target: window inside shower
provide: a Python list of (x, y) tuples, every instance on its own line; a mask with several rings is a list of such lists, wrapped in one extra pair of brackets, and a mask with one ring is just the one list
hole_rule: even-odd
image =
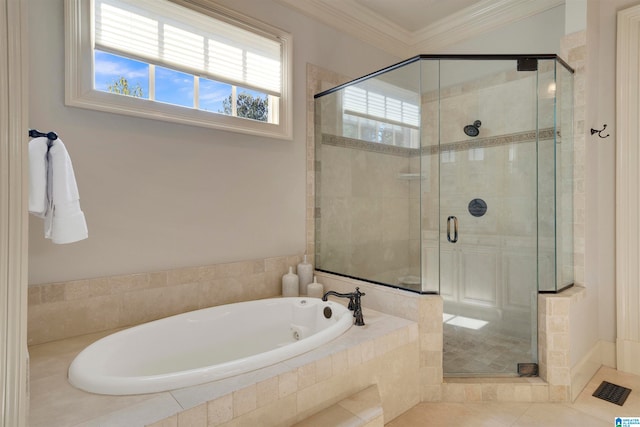
[[(537, 293), (553, 292), (573, 284), (573, 215), (572, 72), (557, 56), (435, 56), (423, 55), (315, 96), (316, 269), (424, 294), (440, 294), (444, 301), (444, 370), (446, 375), (514, 375), (519, 363), (537, 363)], [(468, 347), (476, 347), (477, 354), (469, 358)]]

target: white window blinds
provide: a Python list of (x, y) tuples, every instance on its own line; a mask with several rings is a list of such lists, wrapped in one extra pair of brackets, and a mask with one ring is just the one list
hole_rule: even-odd
[(165, 0), (94, 0), (94, 45), (96, 49), (142, 60), (146, 62), (165, 66), (192, 74), (257, 90), (277, 96), (281, 96), (282, 88), (281, 66), (282, 62), (282, 44), (277, 38), (264, 36), (201, 13), (180, 6)]
[[(419, 101), (416, 93), (378, 82), (376, 83), (377, 88), (373, 90), (366, 89), (355, 86), (347, 87), (344, 92), (343, 108), (346, 113), (355, 114), (360, 116), (380, 119), (401, 124), (415, 127), (419, 126), (420, 112), (418, 105)], [(387, 95), (391, 92), (391, 96)]]

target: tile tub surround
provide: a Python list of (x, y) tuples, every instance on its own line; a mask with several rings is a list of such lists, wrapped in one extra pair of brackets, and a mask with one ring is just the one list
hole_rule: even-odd
[(420, 347), (418, 374), (420, 378), (421, 402), (451, 401), (558, 402), (568, 402), (574, 399), (585, 384), (572, 381), (572, 368), (570, 364), (570, 312), (585, 300), (587, 288), (575, 286), (557, 294), (539, 294), (538, 299), (538, 346), (540, 378), (444, 378), (442, 366), (443, 354), (442, 299), (436, 295), (423, 295), (322, 272), (317, 272), (318, 281), (324, 283), (325, 289), (351, 293), (357, 285), (366, 294), (362, 299), (363, 306), (417, 322)]
[(69, 385), (66, 379), (66, 371), (74, 356), (87, 345), (108, 333), (100, 333), (37, 345), (30, 347), (31, 363), (31, 396), (29, 425), (33, 427), (84, 426), (201, 426), (291, 425), (364, 389), (373, 384), (377, 384), (383, 404), (384, 416), (387, 422), (416, 405), (421, 399), (415, 368), (418, 364), (418, 328), (415, 322), (364, 308), (366, 327), (354, 327), (328, 345), (272, 366), (231, 378), (169, 392), (129, 396), (105, 396), (82, 392)]
[(28, 291), (28, 345), (32, 345), (139, 324), (192, 310), (237, 302), (281, 296), (281, 279), (291, 265), (295, 267), (302, 259), (301, 255), (295, 255), (159, 271), (35, 285), (30, 285)]
[(442, 298), (437, 295), (422, 295), (407, 291), (373, 284), (366, 282), (322, 272), (316, 272), (317, 280), (325, 285), (325, 290), (332, 290), (343, 293), (352, 292), (356, 286), (367, 295), (361, 298), (363, 307), (375, 310), (416, 322), (418, 326), (418, 335), (420, 351), (418, 365), (413, 368), (417, 373), (420, 385), (420, 401), (440, 401), (442, 396), (442, 386), (443, 372), (442, 368), (443, 340), (443, 328), (442, 323), (443, 309)]

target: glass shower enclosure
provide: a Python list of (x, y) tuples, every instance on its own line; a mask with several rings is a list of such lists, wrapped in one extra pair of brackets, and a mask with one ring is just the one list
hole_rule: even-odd
[(444, 375), (517, 375), (519, 367), (537, 363), (537, 293), (556, 292), (573, 284), (573, 70), (556, 55), (421, 55), (315, 96), (315, 247), (316, 269), (424, 294), (440, 294), (444, 301)]

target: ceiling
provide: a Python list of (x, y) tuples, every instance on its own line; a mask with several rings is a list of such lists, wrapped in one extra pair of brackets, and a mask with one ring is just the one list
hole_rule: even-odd
[(353, 0), (357, 5), (367, 8), (380, 19), (385, 18), (402, 28), (408, 31), (414, 32), (422, 29), (458, 11), (462, 10), (479, 2), (479, 0), (403, 0), (399, 1), (389, 0)]
[(381, 48), (400, 57), (435, 52), (449, 45), (460, 42), (483, 33), (563, 4), (566, 0), (320, 0), (275, 0), (289, 7), (295, 9), (324, 23)]

